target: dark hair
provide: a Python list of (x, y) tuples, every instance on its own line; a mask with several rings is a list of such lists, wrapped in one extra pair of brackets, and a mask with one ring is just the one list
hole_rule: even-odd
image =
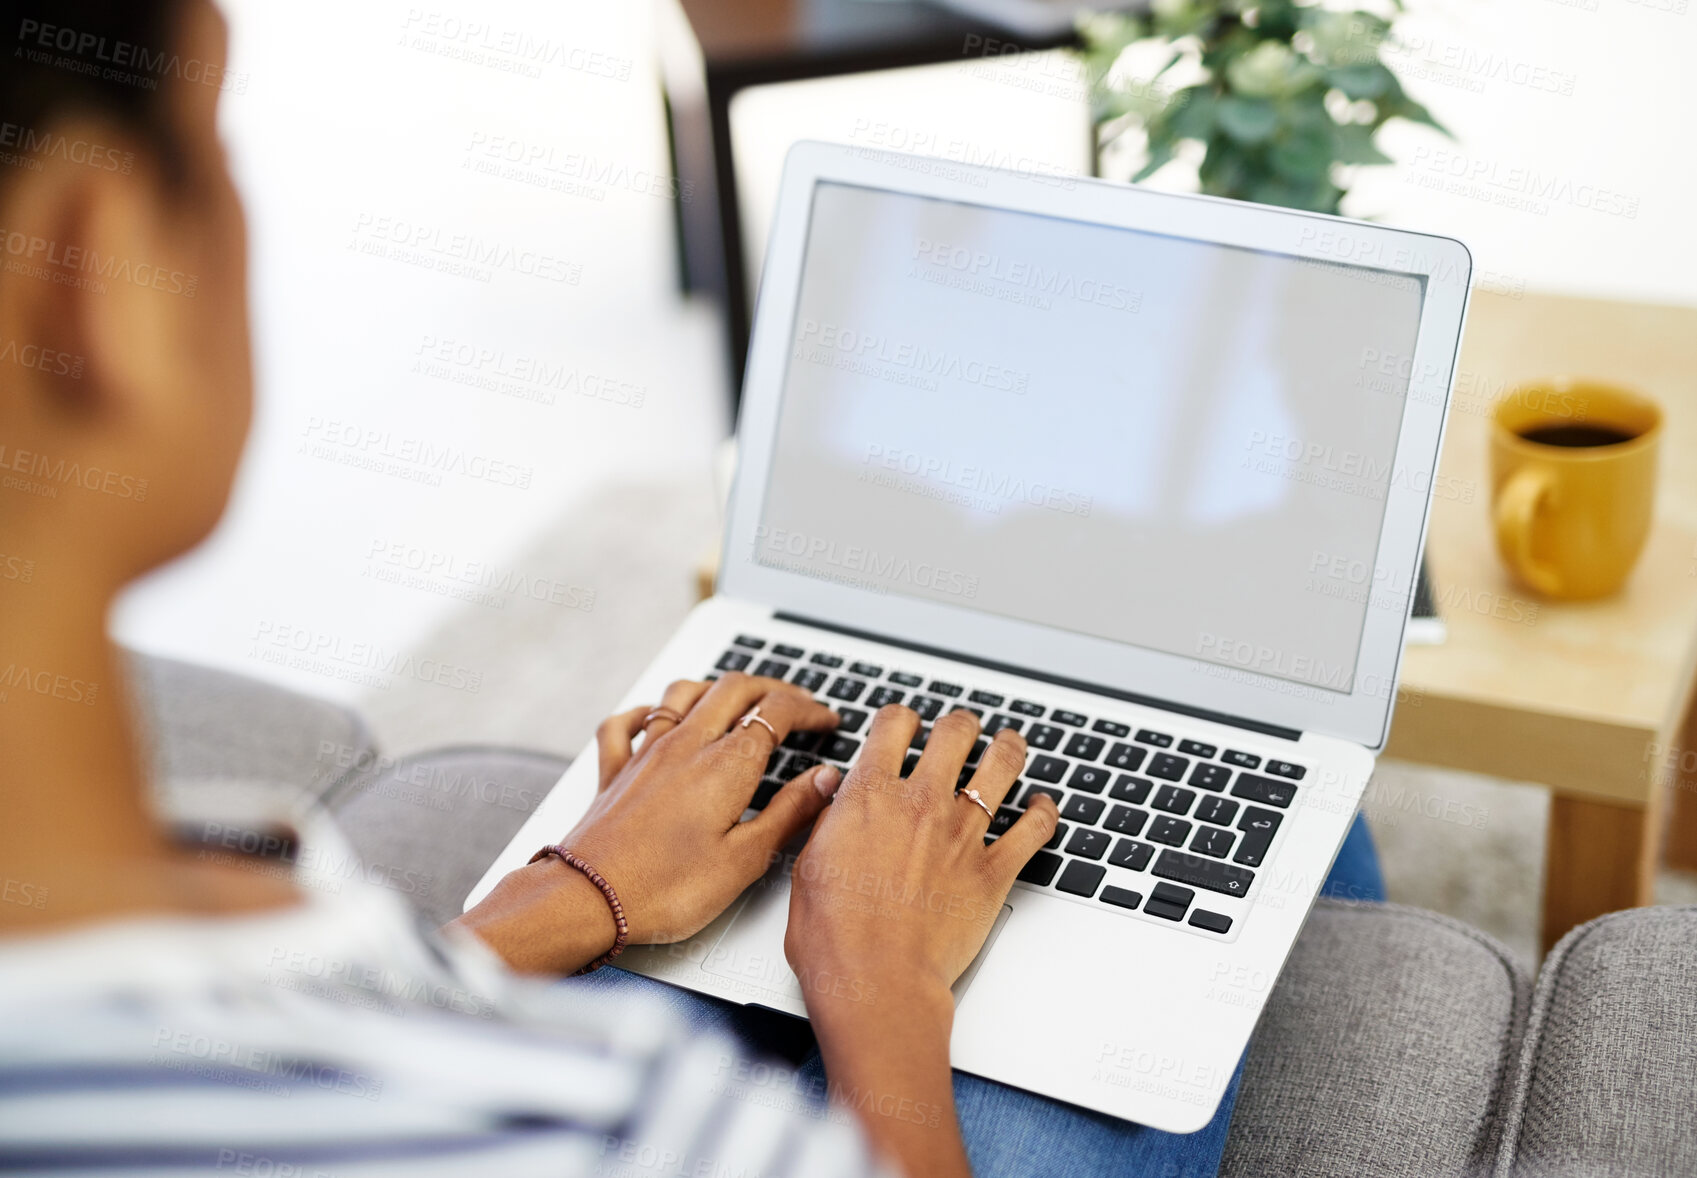
[(160, 92), (178, 33), (183, 0), (0, 0), (0, 60), (0, 151), (27, 150), (60, 119), (82, 115), (108, 119), (141, 138), (156, 154), (168, 177), (180, 175), (181, 150)]

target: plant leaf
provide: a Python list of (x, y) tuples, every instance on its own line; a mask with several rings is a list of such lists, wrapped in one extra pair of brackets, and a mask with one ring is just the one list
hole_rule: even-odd
[(1264, 99), (1252, 99), (1231, 95), (1218, 101), (1215, 113), (1215, 119), (1220, 129), (1235, 142), (1246, 145), (1262, 144), (1272, 137), (1278, 122), (1277, 110), (1271, 102)]

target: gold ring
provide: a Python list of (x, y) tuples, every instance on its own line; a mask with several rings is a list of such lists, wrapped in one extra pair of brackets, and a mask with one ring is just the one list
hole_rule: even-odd
[(777, 739), (775, 728), (760, 714), (760, 708), (757, 704), (741, 719), (739, 727), (746, 728), (752, 723), (758, 723), (767, 728), (775, 740)]
[(966, 797), (979, 807), (994, 823), (994, 815), (979, 793), (975, 788), (965, 788), (957, 791), (958, 795)]
[(684, 718), (678, 711), (661, 705), (649, 711), (643, 720), (641, 728), (645, 732), (648, 726), (657, 719), (665, 719), (670, 721), (674, 724), (681, 724)]

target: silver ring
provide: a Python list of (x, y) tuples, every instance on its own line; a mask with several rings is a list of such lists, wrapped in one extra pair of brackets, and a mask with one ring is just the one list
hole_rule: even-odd
[(958, 795), (969, 799), (982, 810), (994, 823), (994, 815), (977, 790), (973, 788), (965, 788), (957, 791)]
[(758, 723), (767, 728), (775, 740), (777, 739), (776, 732), (772, 725), (760, 714), (760, 708), (757, 704), (741, 719), (739, 727), (746, 728), (752, 723)]

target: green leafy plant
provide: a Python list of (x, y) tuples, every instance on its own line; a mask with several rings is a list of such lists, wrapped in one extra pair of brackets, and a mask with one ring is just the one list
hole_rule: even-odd
[[(1446, 132), (1422, 105), (1410, 98), (1379, 55), (1392, 38), (1392, 19), (1365, 11), (1346, 11), (1290, 0), (1156, 0), (1147, 15), (1092, 15), (1081, 26), (1099, 153), (1137, 127), (1147, 133), (1145, 159), (1133, 182), (1146, 178), (1179, 155), (1181, 144), (1194, 140), (1205, 147), (1199, 166), (1200, 189), (1208, 194), (1327, 213), (1337, 213), (1348, 184), (1347, 166), (1391, 163), (1374, 142), (1380, 127), (1398, 117)], [(1139, 78), (1126, 64), (1135, 56), (1152, 56), (1153, 74)], [(1196, 79), (1175, 90), (1171, 78)], [(1389, 0), (1392, 15), (1401, 10), (1400, 0)]]

